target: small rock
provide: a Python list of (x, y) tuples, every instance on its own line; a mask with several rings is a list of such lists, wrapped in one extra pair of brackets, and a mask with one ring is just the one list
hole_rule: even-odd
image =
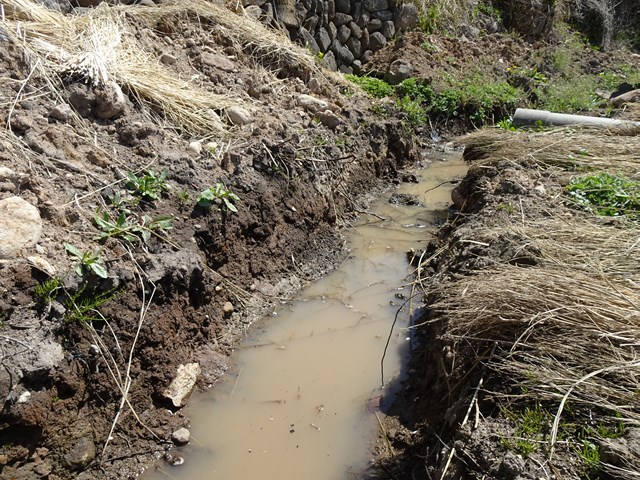
[(183, 445), (189, 443), (190, 439), (190, 432), (188, 429), (183, 427), (173, 432), (171, 437), (173, 442), (178, 445)]
[(421, 205), (420, 201), (416, 195), (399, 193), (395, 193), (390, 196), (389, 203), (394, 204), (400, 205), (415, 206), (419, 206)]
[(65, 123), (70, 121), (73, 117), (73, 111), (69, 105), (65, 103), (63, 103), (54, 107), (49, 113), (50, 117)]
[(260, 6), (254, 5), (244, 6), (244, 15), (249, 18), (255, 21), (259, 21), (260, 18), (262, 14), (262, 10)]
[(351, 35), (351, 31), (349, 27), (346, 26), (348, 25), (341, 25), (338, 29), (338, 39), (342, 44), (346, 44), (347, 40), (349, 39)]
[(229, 315), (234, 312), (234, 307), (232, 303), (230, 302), (225, 302), (225, 304), (223, 306), (223, 311), (225, 315), (225, 316)]
[(0, 201), (0, 258), (10, 259), (18, 257), (21, 251), (28, 248), (34, 247), (40, 238), (43, 226), (42, 222), (38, 209), (18, 196), (12, 196)]
[(636, 103), (640, 102), (640, 89), (636, 89), (611, 98), (611, 102), (614, 107), (618, 108), (627, 103)]
[(99, 119), (110, 120), (115, 119), (123, 115), (127, 106), (127, 100), (120, 86), (116, 82), (110, 81), (103, 88), (96, 91), (96, 109), (95, 114)]
[(234, 125), (241, 126), (246, 125), (252, 122), (251, 114), (245, 109), (239, 106), (233, 106), (226, 109), (226, 113), (230, 120)]
[(184, 464), (184, 458), (178, 455), (175, 455), (170, 452), (166, 452), (164, 455), (164, 458), (166, 462), (173, 466), (179, 466), (183, 464)]
[(235, 63), (230, 60), (222, 55), (208, 52), (204, 52), (200, 54), (200, 60), (202, 64), (217, 68), (223, 71), (228, 72), (233, 72), (236, 68)]
[(340, 12), (342, 13), (349, 14), (351, 9), (351, 4), (350, 0), (335, 0), (335, 8), (336, 12)]
[(336, 27), (339, 27), (346, 24), (349, 24), (353, 19), (351, 16), (343, 13), (336, 13), (334, 19), (333, 23), (334, 23)]
[(404, 80), (410, 78), (413, 74), (414, 70), (413, 66), (408, 62), (402, 59), (397, 59), (391, 63), (387, 72), (385, 76), (385, 81), (392, 85), (396, 85), (400, 84)]
[(183, 406), (183, 401), (191, 392), (196, 382), (198, 376), (201, 372), (200, 365), (197, 363), (189, 363), (187, 364), (181, 364), (178, 366), (176, 375), (169, 387), (164, 390), (163, 395), (166, 399), (170, 400), (174, 407), (178, 408)]
[(311, 91), (315, 93), (321, 93), (322, 91), (322, 87), (319, 80), (315, 77), (311, 77), (307, 83), (307, 88)]
[(384, 37), (388, 40), (391, 40), (395, 34), (395, 27), (392, 20), (388, 20), (384, 21), (382, 27), (380, 31)]
[(332, 130), (342, 123), (339, 117), (331, 111), (328, 110), (324, 112), (321, 112), (318, 116), (321, 123), (328, 128), (332, 129)]
[(38, 463), (34, 468), (34, 472), (39, 475), (43, 477), (47, 477), (53, 470), (53, 466), (48, 462), (44, 462)]
[(367, 11), (372, 12), (384, 10), (387, 10), (389, 6), (388, 0), (364, 0), (362, 4), (363, 8)]
[(188, 147), (188, 151), (196, 155), (200, 155), (202, 151), (202, 142), (200, 141), (194, 141), (189, 143)]
[(65, 461), (69, 467), (75, 470), (79, 470), (84, 468), (94, 460), (96, 456), (96, 451), (93, 439), (89, 436), (84, 436), (79, 439), (64, 457)]
[(546, 195), (546, 190), (544, 186), (545, 185), (539, 184), (535, 186), (533, 190), (538, 194), (542, 196)]
[(326, 53), (329, 48), (331, 43), (331, 39), (328, 32), (324, 27), (320, 27), (316, 33), (315, 37), (314, 37), (319, 48), (319, 51)]
[(398, 31), (407, 31), (413, 29), (417, 25), (417, 21), (419, 17), (418, 7), (412, 3), (403, 3), (394, 13), (394, 22), (395, 26)]
[(382, 21), (383, 23), (387, 21), (391, 21), (393, 17), (393, 15), (390, 11), (386, 10), (375, 12), (372, 15), (373, 17), (378, 19)]
[(174, 56), (168, 53), (163, 53), (160, 57), (160, 61), (165, 64), (168, 65), (172, 65), (176, 64), (177, 60), (178, 59)]
[(362, 30), (356, 23), (352, 22), (349, 25), (350, 31), (351, 29), (352, 36), (356, 38), (356, 39), (360, 39), (362, 36)]
[(323, 58), (322, 63), (324, 66), (330, 70), (335, 71), (337, 70), (337, 65), (336, 58), (333, 52), (331, 51), (327, 51), (329, 52), (326, 52)]
[(374, 32), (374, 33), (370, 35), (369, 47), (372, 51), (376, 51), (380, 49), (386, 45), (387, 41), (385, 37), (379, 32)]
[(316, 113), (327, 110), (329, 106), (327, 102), (309, 95), (302, 94), (298, 96), (297, 103), (305, 110), (312, 113)]
[(380, 19), (374, 18), (372, 19), (371, 19), (367, 25), (367, 30), (368, 30), (370, 34), (379, 30), (382, 28), (382, 22)]
[(16, 402), (18, 404), (25, 404), (29, 403), (31, 395), (31, 392), (27, 391), (24, 391), (18, 398)]
[(336, 39), (332, 43), (331, 47), (331, 51), (333, 52), (338, 63), (343, 63), (349, 65), (355, 60), (354, 56), (348, 48), (343, 45)]
[(301, 27), (298, 32), (304, 46), (310, 49), (314, 52), (319, 52), (320, 48), (318, 44), (314, 38), (309, 31), (305, 27)]

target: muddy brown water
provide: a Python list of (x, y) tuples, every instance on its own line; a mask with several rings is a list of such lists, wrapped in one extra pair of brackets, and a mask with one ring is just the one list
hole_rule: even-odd
[(165, 464), (143, 477), (148, 480), (243, 479), (280, 480), (356, 478), (369, 461), (378, 428), (379, 405), (392, 397), (390, 383), (398, 383), (403, 354), (409, 347), (408, 308), (400, 314), (384, 359), (385, 387), (381, 387), (381, 360), (396, 312), (410, 294), (407, 277), (409, 270), (405, 252), (426, 245), (438, 219), (446, 215), (452, 187), (450, 183), (428, 191), (442, 183), (462, 176), (466, 170), (459, 155), (449, 154), (435, 159), (429, 167), (418, 172), (419, 183), (402, 183), (396, 192), (418, 195), (423, 207), (393, 205), (388, 202), (391, 192), (383, 196), (371, 206), (371, 211), (387, 220), (368, 215), (348, 235), (350, 254), (347, 260), (331, 274), (304, 289), (297, 298), (280, 307), (256, 326), (231, 359), (233, 366), (212, 391), (193, 396), (186, 413), (191, 419), (192, 442), (175, 453), (185, 458), (184, 465), (175, 467)]

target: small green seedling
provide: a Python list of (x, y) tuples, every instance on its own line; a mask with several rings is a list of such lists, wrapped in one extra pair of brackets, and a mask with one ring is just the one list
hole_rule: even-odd
[(127, 172), (127, 181), (125, 185), (128, 189), (132, 191), (137, 195), (144, 199), (152, 201), (158, 200), (162, 192), (165, 191), (170, 190), (170, 186), (166, 182), (167, 172), (164, 171), (157, 175), (153, 170), (147, 170), (143, 176), (139, 177), (131, 172)]
[(77, 274), (82, 277), (88, 272), (92, 272), (102, 278), (107, 278), (108, 274), (107, 269), (98, 253), (85, 252), (81, 252), (78, 248), (73, 245), (68, 243), (64, 243), (64, 247), (68, 253), (75, 257), (78, 261), (74, 269)]
[(101, 241), (111, 237), (120, 237), (132, 243), (136, 243), (141, 240), (145, 245), (149, 241), (152, 234), (158, 236), (156, 230), (165, 231), (172, 228), (170, 217), (161, 217), (154, 219), (146, 215), (136, 216), (133, 221), (125, 212), (120, 212), (115, 221), (107, 210), (98, 213), (94, 216), (94, 220), (101, 233), (95, 239)]
[(56, 297), (56, 292), (62, 288), (62, 283), (57, 277), (53, 277), (41, 283), (38, 283), (35, 288), (35, 293), (38, 298), (42, 301), (48, 304), (52, 302)]
[(197, 203), (200, 207), (209, 208), (215, 204), (222, 210), (228, 210), (232, 212), (238, 212), (234, 202), (240, 201), (240, 198), (229, 190), (221, 183), (217, 182), (214, 186), (207, 189), (200, 193)]

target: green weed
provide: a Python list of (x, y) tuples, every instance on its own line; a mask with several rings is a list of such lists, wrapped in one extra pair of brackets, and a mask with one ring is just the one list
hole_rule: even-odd
[(132, 243), (136, 243), (140, 241), (145, 244), (149, 241), (152, 235), (159, 236), (157, 232), (168, 230), (172, 228), (170, 217), (160, 217), (153, 219), (147, 215), (132, 215), (128, 216), (125, 212), (120, 212), (118, 216), (114, 218), (110, 212), (106, 211), (102, 211), (94, 215), (94, 221), (101, 233), (93, 239), (102, 241), (112, 237), (122, 238)]
[(108, 278), (108, 273), (103, 261), (98, 253), (82, 252), (77, 248), (71, 244), (65, 242), (63, 244), (67, 252), (77, 259), (77, 263), (74, 269), (79, 276), (84, 276), (87, 272), (92, 272), (96, 275), (102, 278)]
[(606, 172), (581, 176), (574, 179), (564, 188), (569, 196), (569, 203), (573, 205), (601, 216), (614, 216), (640, 213), (640, 182), (629, 179), (621, 175), (613, 175)]
[(549, 430), (552, 416), (549, 412), (536, 403), (533, 408), (528, 406), (520, 411), (510, 409), (504, 406), (500, 407), (501, 413), (507, 418), (516, 424), (514, 439), (502, 439), (501, 442), (507, 449), (512, 450), (526, 458), (532, 453), (538, 450)]
[(406, 114), (408, 122), (415, 127), (422, 125), (427, 121), (427, 111), (422, 107), (422, 103), (418, 100), (413, 100), (408, 96), (400, 98), (397, 102), (397, 108)]
[(214, 186), (207, 189), (200, 193), (197, 203), (200, 207), (209, 208), (213, 205), (217, 205), (220, 210), (228, 210), (234, 213), (238, 211), (234, 203), (241, 200), (240, 198), (225, 187), (222, 183), (218, 182)]
[(56, 277), (54, 277), (37, 284), (35, 288), (35, 294), (42, 302), (47, 303), (51, 303), (55, 299), (57, 295), (57, 291), (62, 288), (62, 282)]
[(90, 322), (103, 319), (98, 310), (103, 305), (107, 302), (115, 298), (122, 293), (125, 289), (116, 287), (104, 292), (98, 293), (87, 289), (86, 283), (79, 291), (69, 295), (65, 303), (66, 310), (65, 319), (69, 322), (91, 323)]
[(382, 98), (390, 96), (394, 93), (394, 87), (382, 80), (372, 77), (362, 77), (350, 74), (346, 74), (344, 78), (360, 86), (365, 92), (374, 97), (378, 98)]
[(170, 190), (170, 186), (166, 182), (167, 172), (164, 171), (157, 175), (153, 170), (147, 170), (141, 178), (130, 172), (127, 173), (127, 180), (125, 184), (126, 188), (132, 191), (137, 195), (144, 199), (152, 201), (158, 200), (162, 192)]
[(589, 111), (600, 105), (604, 101), (595, 94), (598, 87), (598, 81), (597, 77), (586, 75), (575, 75), (570, 77), (557, 79), (540, 89), (538, 95), (541, 99), (542, 107), (551, 111), (571, 113), (572, 112)]

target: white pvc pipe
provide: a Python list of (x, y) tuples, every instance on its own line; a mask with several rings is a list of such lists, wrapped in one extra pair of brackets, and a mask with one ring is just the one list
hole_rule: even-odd
[(567, 126), (578, 125), (605, 128), (627, 128), (635, 130), (640, 128), (640, 122), (629, 121), (598, 117), (555, 113), (543, 110), (539, 110), (518, 108), (513, 117), (513, 124), (516, 126), (534, 126), (540, 124), (544, 126)]

